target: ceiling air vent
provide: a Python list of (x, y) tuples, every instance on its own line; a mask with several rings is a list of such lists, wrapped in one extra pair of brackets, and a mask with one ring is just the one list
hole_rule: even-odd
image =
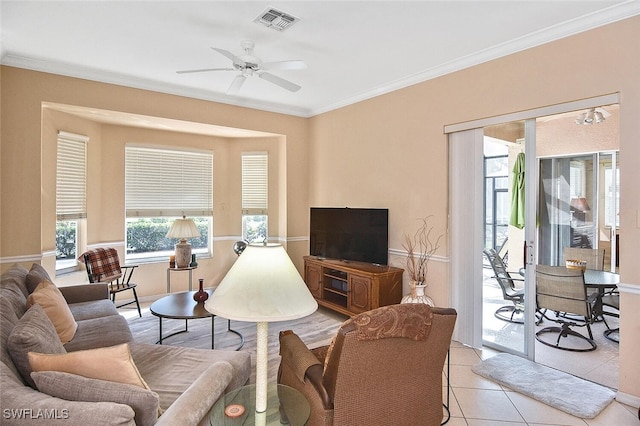
[(270, 7), (263, 11), (260, 15), (254, 19), (254, 22), (261, 24), (269, 28), (279, 31), (283, 31), (289, 28), (294, 24), (299, 21), (299, 19), (291, 15)]

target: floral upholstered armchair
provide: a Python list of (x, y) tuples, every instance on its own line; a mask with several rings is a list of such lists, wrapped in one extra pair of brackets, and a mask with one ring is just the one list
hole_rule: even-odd
[(378, 425), (403, 424), (439, 425), (442, 420), (442, 373), (457, 315), (453, 308), (432, 308), (424, 304), (402, 304), (382, 307), (356, 316), (346, 321), (340, 328), (331, 345), (311, 350), (291, 330), (280, 333), (280, 354), (282, 358), (278, 374), (278, 382), (297, 389), (303, 393), (312, 407), (308, 425)]

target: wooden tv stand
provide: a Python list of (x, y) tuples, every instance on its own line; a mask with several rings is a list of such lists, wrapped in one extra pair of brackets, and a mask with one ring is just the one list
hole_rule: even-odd
[(319, 258), (314, 256), (304, 256), (305, 271), (304, 279), (310, 291), (319, 304), (346, 315), (352, 316), (382, 306), (400, 303), (402, 296), (402, 281), (403, 269), (389, 266), (380, 266), (368, 263)]

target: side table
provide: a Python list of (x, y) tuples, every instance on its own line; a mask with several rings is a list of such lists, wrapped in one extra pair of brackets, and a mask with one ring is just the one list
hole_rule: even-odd
[[(255, 384), (241, 387), (221, 396), (211, 409), (209, 413), (209, 424), (213, 426), (251, 425), (262, 426), (270, 425), (279, 426), (285, 425), (296, 426), (303, 426), (307, 421), (310, 414), (310, 405), (302, 393), (295, 389), (281, 384), (269, 384), (267, 395), (267, 410), (263, 413), (255, 413)], [(234, 418), (225, 415), (225, 407), (238, 404), (244, 408), (244, 414)]]
[(189, 273), (189, 291), (192, 291), (192, 271), (198, 267), (196, 266), (192, 267), (180, 268), (170, 268), (172, 267), (167, 268), (167, 293), (171, 293), (171, 272), (180, 271), (188, 271)]

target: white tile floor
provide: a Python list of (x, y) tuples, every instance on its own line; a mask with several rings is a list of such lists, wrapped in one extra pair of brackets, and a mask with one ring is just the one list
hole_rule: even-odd
[(452, 341), (450, 374), (451, 380), (450, 407), (451, 417), (447, 425), (456, 426), (498, 426), (529, 425), (542, 426), (546, 425), (607, 426), (636, 426), (640, 425), (637, 415), (637, 409), (614, 401), (594, 419), (583, 419), (575, 417), (494, 383), (472, 372), (472, 366), (497, 353), (489, 349), (476, 350)]

